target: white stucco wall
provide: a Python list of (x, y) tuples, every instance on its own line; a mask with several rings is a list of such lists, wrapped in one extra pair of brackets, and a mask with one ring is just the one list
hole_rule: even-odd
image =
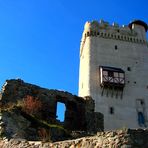
[[(134, 34), (130, 34), (131, 30), (128, 28), (124, 28), (124, 32), (120, 33), (123, 28), (118, 28), (119, 31), (115, 31), (118, 30), (111, 26), (110, 26), (104, 28), (99, 24), (96, 23), (95, 30), (91, 23), (87, 24), (84, 31), (82, 40), (83, 46), (81, 45), (80, 67), (79, 86), (79, 96), (85, 96), (90, 95), (95, 101), (95, 111), (100, 112), (104, 114), (104, 123), (105, 129), (116, 129), (124, 127), (135, 128), (139, 127), (137, 119), (138, 119), (136, 103), (136, 99), (143, 99), (145, 104), (145, 116), (146, 122), (144, 123), (148, 126), (147, 120), (148, 120), (148, 75), (148, 46), (146, 42), (145, 44), (145, 39), (141, 37), (141, 34), (146, 35), (143, 33), (144, 29), (142, 27), (142, 32), (139, 36), (135, 31)], [(119, 94), (118, 97), (115, 96), (116, 90), (114, 92), (113, 98), (110, 91), (107, 97), (105, 91), (102, 97), (101, 93), (102, 91), (100, 86), (99, 77), (99, 66), (109, 66), (123, 69), (125, 72), (125, 87), (123, 91), (123, 95), (122, 99)], [(114, 108), (114, 114), (110, 114), (109, 110), (110, 106)], [(92, 31), (93, 29), (94, 35), (84, 36), (88, 32)], [(124, 39), (127, 37), (134, 39), (132, 41)], [(112, 35), (116, 35), (116, 39), (110, 36)], [(126, 70), (130, 66), (131, 71)], [(103, 32), (104, 36), (100, 35), (101, 32)], [(109, 35), (105, 35), (105, 33), (109, 33)], [(115, 46), (118, 46), (116, 51)], [(121, 37), (122, 35), (122, 39), (118, 39)], [(99, 32), (99, 35), (96, 33)], [(98, 24), (98, 28), (96, 27)], [(138, 39), (138, 41), (135, 40)], [(142, 40), (142, 42), (139, 41)]]

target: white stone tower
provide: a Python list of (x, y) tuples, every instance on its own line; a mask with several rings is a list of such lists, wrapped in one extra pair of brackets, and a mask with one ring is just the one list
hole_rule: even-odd
[(104, 126), (106, 130), (111, 129), (116, 129), (125, 127), (130, 128), (137, 128), (141, 127), (144, 128), (148, 126), (148, 43), (146, 39), (146, 33), (148, 28), (147, 24), (142, 21), (138, 20), (133, 21), (128, 25), (122, 27), (115, 23), (113, 25), (109, 25), (109, 23), (102, 20), (100, 22), (94, 21), (90, 22), (86, 22), (82, 38), (80, 50), (80, 60), (79, 83), (79, 96), (91, 96), (95, 101), (95, 110), (104, 114)]

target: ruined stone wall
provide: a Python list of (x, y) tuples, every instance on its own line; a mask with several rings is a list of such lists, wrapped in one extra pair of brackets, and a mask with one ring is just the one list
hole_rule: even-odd
[[(71, 132), (74, 131), (83, 131), (89, 133), (95, 133), (103, 130), (103, 115), (99, 113), (94, 113), (94, 102), (91, 97), (82, 98), (67, 92), (62, 91), (45, 89), (38, 86), (27, 83), (21, 80), (12, 80), (7, 80), (2, 89), (1, 94), (0, 102), (1, 112), (1, 135), (5, 135), (5, 136), (10, 138), (14, 137), (18, 137), (31, 139), (38, 140), (37, 136), (40, 131), (43, 131), (43, 128), (48, 130), (53, 138), (52, 137), (53, 141), (62, 140), (63, 135), (70, 136), (65, 133), (65, 131)], [(64, 103), (66, 107), (65, 116), (64, 122), (60, 122), (60, 121), (56, 119), (57, 106), (57, 102)], [(60, 127), (60, 131), (55, 128), (55, 126), (50, 127), (50, 124), (55, 125)]]
[(10, 147), (13, 148), (27, 147), (30, 148), (43, 148), (47, 147), (54, 148), (92, 148), (90, 147), (97, 148), (147, 148), (148, 146), (148, 130), (140, 130), (142, 129), (136, 130), (129, 130), (126, 129), (122, 130), (112, 131), (104, 132), (100, 132), (96, 134), (98, 135), (88, 137), (84, 137), (79, 139), (62, 141), (53, 143), (47, 142), (47, 143), (28, 141), (20, 139), (12, 139), (9, 141), (5, 140), (0, 142), (0, 146), (4, 148)]

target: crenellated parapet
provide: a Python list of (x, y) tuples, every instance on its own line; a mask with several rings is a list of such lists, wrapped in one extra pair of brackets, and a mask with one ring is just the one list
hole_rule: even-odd
[(101, 22), (96, 21), (88, 22), (85, 23), (84, 30), (82, 37), (81, 44), (81, 52), (83, 48), (83, 46), (87, 37), (96, 37), (108, 39), (119, 40), (127, 42), (130, 42), (140, 44), (146, 44), (148, 47), (148, 43), (146, 39), (146, 32), (148, 28), (147, 24), (142, 21), (134, 21), (132, 22), (128, 25), (119, 26), (117, 23), (113, 23), (111, 26), (109, 23), (102, 20), (99, 21)]

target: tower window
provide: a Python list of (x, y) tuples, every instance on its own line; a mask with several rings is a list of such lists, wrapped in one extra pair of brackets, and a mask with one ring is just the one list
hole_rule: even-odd
[(145, 110), (144, 107), (145, 109), (145, 104), (143, 99), (137, 99), (136, 102), (136, 108), (137, 112), (138, 122), (139, 126), (144, 127), (146, 126), (145, 123), (146, 120), (144, 114), (145, 114)]
[(140, 100), (141, 105), (143, 105), (144, 104), (143, 100)]
[(123, 88), (125, 84), (125, 75), (123, 70), (119, 68), (111, 67), (104, 66), (100, 66), (100, 80), (101, 84), (99, 85), (104, 86), (113, 86)]
[(119, 49), (118, 48), (116, 44), (115, 46), (115, 50)]
[(112, 114), (114, 114), (114, 108), (112, 107), (109, 108), (109, 113)]
[(128, 69), (126, 70), (131, 71), (131, 68), (129, 67), (126, 68)]
[(139, 126), (144, 126), (145, 125), (145, 121), (144, 116), (142, 112), (138, 112), (138, 120)]

